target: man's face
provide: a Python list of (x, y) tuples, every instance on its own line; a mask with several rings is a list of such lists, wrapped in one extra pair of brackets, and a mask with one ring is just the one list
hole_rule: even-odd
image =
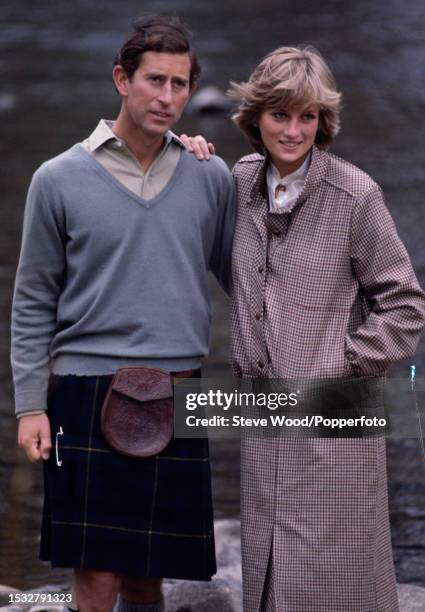
[(177, 54), (147, 51), (143, 54), (138, 67), (130, 80), (121, 68), (122, 72), (115, 75), (115, 82), (119, 91), (123, 98), (123, 108), (127, 125), (131, 129), (139, 130), (147, 137), (161, 136), (178, 121), (189, 98), (190, 92), (189, 80), (191, 64), (189, 54)]

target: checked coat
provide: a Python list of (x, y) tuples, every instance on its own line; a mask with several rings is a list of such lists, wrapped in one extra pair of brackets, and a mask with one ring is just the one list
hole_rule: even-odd
[[(234, 174), (238, 195), (238, 215), (233, 253), (232, 362), (236, 376), (258, 378), (331, 378), (381, 375), (393, 362), (413, 355), (424, 323), (425, 299), (377, 184), (364, 172), (339, 158), (313, 146), (311, 162), (304, 188), (290, 213), (274, 214), (268, 212), (266, 177), (267, 159), (257, 154), (246, 156), (235, 165)], [(360, 438), (276, 438), (243, 437), (241, 451), (241, 502), (244, 611), (273, 610), (280, 612), (396, 612), (398, 608), (389, 528), (384, 437)]]

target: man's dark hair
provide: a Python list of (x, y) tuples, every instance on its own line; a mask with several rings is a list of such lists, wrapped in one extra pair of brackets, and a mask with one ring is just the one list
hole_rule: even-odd
[(190, 77), (190, 88), (194, 89), (199, 79), (201, 70), (198, 60), (190, 44), (191, 32), (178, 17), (153, 15), (139, 18), (134, 24), (132, 33), (115, 57), (114, 66), (121, 65), (130, 80), (139, 65), (141, 55), (148, 51), (178, 54), (188, 54), (191, 62)]

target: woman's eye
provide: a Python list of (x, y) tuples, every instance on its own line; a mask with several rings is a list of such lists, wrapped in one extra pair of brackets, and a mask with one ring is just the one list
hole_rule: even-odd
[(275, 111), (277, 112), (273, 112), (272, 115), (275, 119), (284, 119), (282, 118), (286, 117), (286, 113), (282, 111)]
[(316, 115), (312, 113), (307, 113), (303, 115), (303, 118), (306, 120), (311, 121), (315, 119), (316, 119)]

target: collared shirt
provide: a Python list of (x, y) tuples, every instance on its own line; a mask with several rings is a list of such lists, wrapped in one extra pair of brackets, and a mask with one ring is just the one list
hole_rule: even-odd
[(311, 156), (311, 152), (300, 167), (292, 173), (282, 178), (278, 170), (272, 162), (270, 161), (267, 171), (267, 182), (269, 197), (269, 209), (271, 213), (285, 213), (290, 212), (304, 186), (310, 164)]
[(102, 119), (89, 137), (81, 143), (86, 150), (119, 181), (132, 192), (148, 200), (154, 197), (164, 188), (171, 177), (177, 165), (184, 145), (181, 141), (173, 132), (169, 131), (165, 134), (164, 145), (148, 169), (144, 170), (136, 158), (127, 146), (124, 141), (115, 135), (112, 130), (114, 122)]

